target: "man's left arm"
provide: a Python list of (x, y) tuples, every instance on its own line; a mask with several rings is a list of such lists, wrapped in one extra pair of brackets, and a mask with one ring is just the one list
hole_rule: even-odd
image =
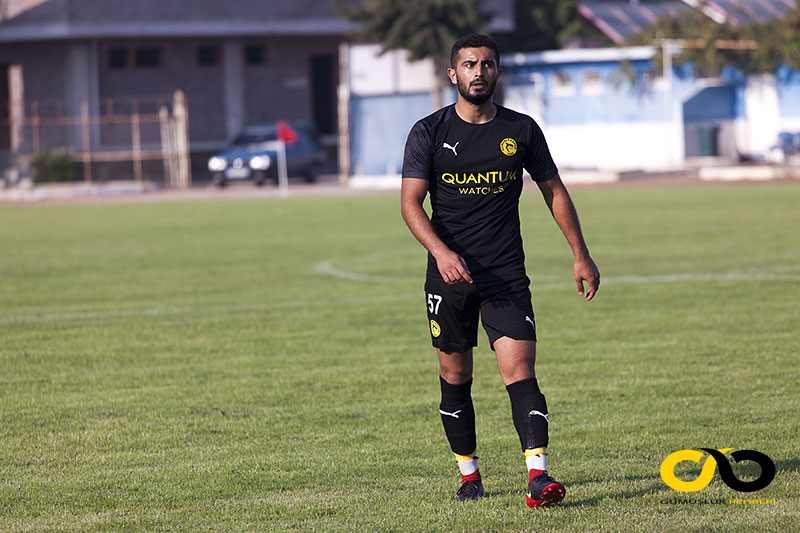
[[(567, 240), (575, 256), (574, 275), (579, 294), (590, 300), (594, 297), (599, 287), (600, 279), (599, 271), (590, 255), (583, 236), (576, 210), (569, 194), (560, 177), (557, 175), (553, 178), (545, 181), (537, 182), (539, 188), (547, 205), (551, 212), (554, 219)], [(588, 292), (584, 290), (584, 280), (589, 286)]]

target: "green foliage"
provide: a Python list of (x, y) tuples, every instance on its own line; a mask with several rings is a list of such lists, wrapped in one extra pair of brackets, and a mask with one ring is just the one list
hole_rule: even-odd
[[(698, 76), (719, 76), (724, 67), (732, 67), (745, 74), (773, 73), (781, 64), (800, 69), (800, 5), (783, 18), (775, 18), (763, 24), (755, 23), (737, 26), (726, 23), (717, 23), (702, 13), (700, 9), (683, 12), (676, 17), (664, 16), (643, 32), (631, 38), (626, 45), (647, 44), (657, 44), (663, 39), (671, 39), (692, 41), (691, 45), (683, 48), (675, 58), (676, 65), (691, 62)], [(740, 49), (729, 49), (719, 46), (719, 40), (743, 43), (754, 41), (759, 45), (756, 50)], [(661, 66), (661, 57), (657, 57), (656, 62)]]
[(357, 24), (357, 29), (349, 35), (356, 41), (379, 42), (383, 45), (383, 52), (396, 49), (407, 49), (413, 61), (432, 57), (440, 66), (449, 63), (449, 54), (452, 44), (460, 37), (468, 33), (484, 31), (491, 18), (488, 14), (480, 12), (478, 0), (424, 0), (412, 2), (402, 2), (395, 0), (365, 0), (356, 4), (347, 4), (341, 0), (337, 0), (336, 5), (342, 15)]
[(70, 182), (79, 180), (80, 170), (80, 164), (74, 161), (70, 153), (66, 150), (53, 150), (51, 151), (43, 152), (34, 158), (31, 164), (34, 183), (63, 182)]
[(783, 21), (780, 34), (782, 40), (786, 43), (785, 52), (788, 66), (796, 70), (800, 70), (800, 5), (798, 8), (791, 11)]
[[(573, 189), (590, 248), (604, 278), (598, 297), (588, 304), (576, 294), (569, 249), (534, 186), (522, 195), (521, 224), (531, 273), (539, 338), (537, 372), (551, 411), (550, 469), (569, 491), (561, 507), (534, 513), (524, 503), (526, 474), (505, 391), (483, 332), (475, 353), (475, 400), (481, 468), (489, 498), (457, 506), (458, 471), (440, 425), (436, 356), (429, 342), (423, 292), (425, 253), (399, 218), (396, 195), (132, 204), (0, 208), (0, 421), (0, 531), (42, 532), (521, 531), (798, 531), (800, 527), (800, 466), (797, 443), (800, 308), (797, 304), (800, 256), (795, 228), (800, 227), (799, 184), (688, 186)], [(728, 505), (727, 499), (746, 497), (727, 488), (718, 478), (692, 498), (724, 500), (719, 506), (663, 503), (679, 496), (659, 478), (659, 464), (670, 452), (702, 446), (760, 450), (777, 463), (774, 483), (751, 497), (777, 500), (774, 505)]]
[[(343, 15), (357, 24), (358, 28), (350, 37), (358, 41), (381, 42), (386, 50), (408, 48), (414, 60), (433, 56), (444, 65), (452, 43), (459, 37), (469, 32), (484, 32), (490, 21), (490, 16), (479, 9), (481, 2), (477, 0), (427, 0), (405, 3), (389, 0), (364, 0), (355, 4), (346, 3), (342, 0), (337, 0), (337, 6)], [(587, 38), (602, 44), (609, 44), (609, 39), (577, 12), (578, 0), (515, 0), (514, 5), (515, 29), (509, 34), (494, 35), (502, 51), (510, 52), (543, 50), (561, 48), (571, 37)]]

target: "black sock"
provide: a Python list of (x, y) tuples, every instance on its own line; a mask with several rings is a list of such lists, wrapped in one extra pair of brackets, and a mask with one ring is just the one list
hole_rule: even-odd
[(475, 415), (471, 395), (472, 378), (464, 384), (454, 385), (447, 382), (440, 375), (441, 393), (441, 402), (439, 408), (446, 436), (454, 453), (461, 455), (471, 455), (476, 449)]
[(518, 433), (523, 450), (548, 446), (548, 412), (545, 397), (540, 391), (536, 378), (529, 378), (506, 386), (511, 401), (512, 415), (515, 427)]

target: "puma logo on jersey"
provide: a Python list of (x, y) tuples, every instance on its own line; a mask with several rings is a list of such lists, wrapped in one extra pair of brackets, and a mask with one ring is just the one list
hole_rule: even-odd
[(527, 321), (531, 324), (535, 331), (535, 324), (533, 320), (528, 316), (526, 316), (525, 319)]
[(459, 419), (459, 418), (458, 414), (463, 411), (462, 410), (458, 410), (452, 413), (447, 412), (439, 408), (439, 412), (443, 415), (449, 416), (454, 418)]
[(452, 150), (455, 156), (456, 155), (457, 157), (456, 147), (458, 146), (459, 142), (456, 142), (456, 144), (452, 146), (449, 144), (445, 142), (444, 142), (442, 147), (445, 148)]

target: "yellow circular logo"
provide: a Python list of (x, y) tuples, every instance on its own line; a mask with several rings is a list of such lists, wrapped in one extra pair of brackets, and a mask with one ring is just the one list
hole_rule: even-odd
[(506, 138), (501, 141), (500, 145), (500, 149), (505, 155), (510, 156), (514, 155), (517, 150), (517, 144), (515, 140), (511, 138)]
[[(704, 456), (703, 452), (696, 450), (680, 450), (669, 455), (662, 462), (660, 469), (660, 474), (664, 482), (671, 488), (677, 491), (684, 492), (693, 492), (701, 490), (707, 486), (711, 481), (717, 466), (716, 460), (711, 455), (706, 458), (701, 471), (697, 478), (692, 481), (683, 481), (676, 477), (674, 471), (678, 463), (685, 461), (689, 461), (700, 464)], [(718, 451), (724, 454), (734, 448), (723, 448)]]
[(439, 324), (434, 320), (430, 320), (430, 326), (433, 337), (437, 337), (440, 335), (441, 331)]

